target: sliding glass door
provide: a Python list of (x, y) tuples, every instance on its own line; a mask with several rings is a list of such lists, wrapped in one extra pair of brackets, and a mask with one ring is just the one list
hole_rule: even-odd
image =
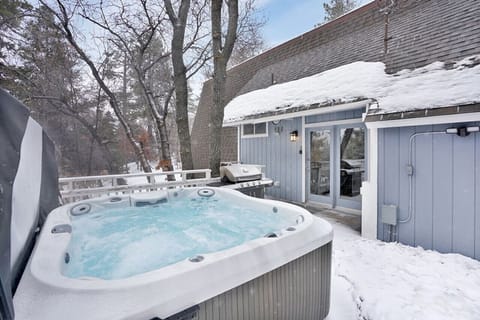
[(332, 138), (332, 132), (331, 128), (322, 128), (318, 129), (312, 130), (309, 133), (309, 149), (307, 163), (307, 170), (310, 181), (309, 185), (310, 199), (317, 202), (332, 204), (332, 182), (331, 175), (332, 151), (331, 153), (332, 146), (331, 142)]
[(361, 210), (361, 199), (360, 190), (361, 184), (365, 176), (365, 130), (362, 124), (356, 125), (347, 125), (328, 127), (308, 128), (305, 136), (309, 138), (306, 142), (307, 149), (306, 158), (306, 173), (307, 179), (308, 200), (329, 205)]
[(365, 129), (361, 127), (341, 127), (337, 129), (339, 137), (338, 159), (336, 168), (338, 176), (338, 185), (337, 192), (338, 196), (337, 205), (343, 207), (361, 210), (361, 196), (360, 192), (361, 184), (365, 176)]

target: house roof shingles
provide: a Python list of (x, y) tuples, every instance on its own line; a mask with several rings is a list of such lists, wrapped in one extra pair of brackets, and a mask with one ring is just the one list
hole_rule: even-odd
[[(449, 62), (480, 53), (480, 1), (472, 0), (447, 1), (441, 0), (397, 0), (396, 5), (388, 16), (387, 52), (385, 54), (385, 23), (387, 19), (381, 8), (385, 6), (385, 0), (377, 0), (322, 26), (284, 43), (238, 65), (228, 71), (227, 84), (227, 102), (242, 94), (267, 87), (272, 84), (272, 73), (275, 83), (282, 83), (313, 75), (336, 67), (357, 61), (384, 61), (387, 73), (394, 73), (400, 70), (418, 68), (436, 61)], [(210, 107), (212, 103), (211, 80), (207, 80), (204, 85), (192, 131), (192, 149), (195, 168), (208, 167), (208, 128)], [(222, 139), (222, 159), (227, 160), (236, 160), (237, 154), (236, 128), (224, 128)]]

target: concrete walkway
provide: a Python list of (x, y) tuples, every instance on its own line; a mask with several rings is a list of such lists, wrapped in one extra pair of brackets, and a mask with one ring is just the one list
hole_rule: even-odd
[(307, 204), (305, 208), (310, 212), (315, 215), (319, 217), (326, 218), (326, 220), (332, 221), (332, 220), (336, 222), (346, 226), (360, 233), (361, 229), (361, 216), (354, 214), (335, 209), (320, 207)]

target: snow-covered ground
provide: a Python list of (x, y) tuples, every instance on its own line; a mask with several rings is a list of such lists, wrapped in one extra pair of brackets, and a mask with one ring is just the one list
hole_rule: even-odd
[(395, 243), (389, 243), (361, 238), (359, 234), (346, 226), (327, 218), (334, 228), (334, 242), (331, 311), (327, 320), (352, 320), (356, 319), (383, 320), (403, 320), (407, 319), (436, 320), (480, 320), (480, 262), (457, 254), (443, 254), (433, 251), (410, 247)]

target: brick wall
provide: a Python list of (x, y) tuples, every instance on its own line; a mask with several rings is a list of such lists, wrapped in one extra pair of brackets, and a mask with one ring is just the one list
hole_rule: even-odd
[[(388, 33), (387, 50), (385, 54), (385, 14), (379, 11), (384, 7), (385, 0), (373, 2), (346, 15), (267, 51), (229, 70), (227, 81), (227, 101), (240, 94), (267, 87), (272, 84), (272, 74), (276, 84), (286, 82), (312, 75), (333, 68), (356, 61), (382, 61), (386, 64), (387, 72), (393, 73), (402, 69), (420, 67), (435, 61), (449, 61), (458, 60), (466, 56), (480, 53), (480, 0), (396, 0), (397, 4), (388, 16)], [(212, 85), (210, 80), (204, 84), (192, 132), (192, 149), (195, 168), (208, 168), (208, 126), (209, 110), (212, 103)], [(222, 136), (222, 159), (227, 160), (237, 160), (237, 142), (236, 129), (226, 127)]]

